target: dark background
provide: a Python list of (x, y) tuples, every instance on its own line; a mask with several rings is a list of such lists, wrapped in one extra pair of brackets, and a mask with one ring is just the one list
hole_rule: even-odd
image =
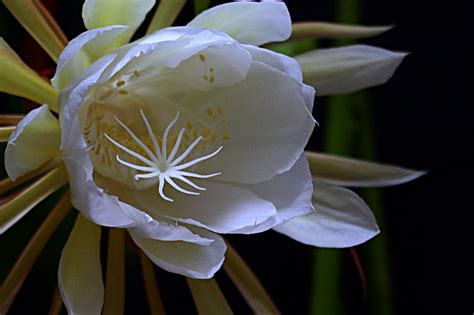
[[(387, 237), (393, 285), (394, 314), (458, 314), (458, 309), (467, 308), (468, 315), (473, 311), (472, 278), (466, 271), (473, 267), (467, 257), (472, 251), (472, 228), (464, 217), (473, 210), (471, 199), (472, 178), (474, 174), (472, 136), (472, 102), (467, 93), (472, 83), (472, 51), (467, 48), (472, 36), (466, 1), (451, 1), (367, 0), (362, 2), (361, 24), (372, 25), (396, 24), (395, 28), (383, 35), (360, 42), (389, 49), (411, 52), (388, 83), (370, 90), (377, 160), (416, 169), (427, 169), (429, 174), (411, 183), (382, 190), (386, 227), (382, 232)], [(313, 249), (272, 231), (261, 235), (228, 237), (230, 241), (257, 274), (284, 314), (305, 314), (309, 312), (311, 260)], [(57, 263), (46, 259), (44, 254), (40, 259), (19, 295), (10, 314), (44, 313), (38, 309), (47, 309), (54, 281)], [(190, 294), (182, 277), (158, 271), (159, 282), (165, 304), (170, 314), (186, 314), (193, 311)], [(294, 21), (316, 20), (333, 21), (333, 1), (326, 0), (310, 1), (286, 1)], [(365, 314), (367, 307), (360, 300), (360, 285), (349, 254), (345, 251), (344, 256), (346, 269), (344, 275), (347, 314)], [(55, 14), (69, 39), (77, 36), (83, 29), (80, 13), (82, 1), (58, 1)], [(11, 19), (13, 26), (5, 37), (26, 61), (47, 68), (51, 61), (24, 47), (33, 47), (25, 32)], [(145, 314), (147, 309), (139, 272), (129, 272), (127, 280), (127, 314)], [(327, 98), (317, 98), (314, 113), (323, 127), (316, 131), (308, 148), (321, 151), (324, 137), (324, 116), (327, 110)], [(222, 270), (218, 275), (218, 280), (238, 315), (250, 312)], [(59, 231), (47, 249), (52, 256), (58, 258), (58, 250), (67, 232), (67, 226)], [(178, 19), (178, 24), (183, 24), (193, 17), (193, 8), (189, 3)], [(139, 261), (130, 254), (128, 264), (137, 265)], [(4, 256), (12, 257), (22, 249), (20, 245), (16, 250)], [(10, 18), (2, 7), (1, 17)], [(26, 242), (31, 232), (26, 230), (24, 238)], [(464, 245), (465, 240), (471, 241), (471, 245)], [(27, 228), (26, 224), (14, 229)]]

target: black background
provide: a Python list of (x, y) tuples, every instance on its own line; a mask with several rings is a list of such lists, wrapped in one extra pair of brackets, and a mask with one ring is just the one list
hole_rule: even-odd
[[(472, 221), (463, 218), (473, 210), (471, 199), (471, 179), (474, 175), (472, 135), (472, 103), (470, 95), (472, 82), (472, 50), (467, 48), (472, 38), (472, 19), (465, 1), (449, 1), (367, 0), (362, 2), (361, 24), (372, 25), (396, 24), (395, 28), (383, 35), (360, 42), (389, 49), (411, 52), (390, 81), (386, 85), (370, 89), (371, 105), (374, 115), (375, 139), (379, 161), (429, 171), (428, 175), (409, 184), (383, 189), (384, 210), (388, 226), (383, 232), (388, 236), (392, 278), (394, 283), (395, 314), (457, 314), (459, 308), (466, 306), (468, 315), (473, 311), (472, 280), (468, 267), (472, 267), (467, 257), (472, 251)], [(261, 235), (247, 236), (234, 236), (229, 238), (259, 277), (284, 314), (304, 314), (308, 312), (311, 249), (274, 232), (269, 232)], [(183, 277), (157, 271), (165, 305), (171, 314), (185, 314), (193, 311)], [(333, 1), (326, 0), (310, 1), (286, 1), (294, 21), (315, 20), (331, 21), (333, 17)], [(27, 314), (38, 305), (47, 307), (50, 295), (38, 293), (43, 288), (33, 280), (41, 281), (41, 276), (31, 275), (12, 310), (11, 314)], [(80, 13), (82, 1), (61, 1), (55, 14), (69, 39), (77, 36), (83, 29)], [(138, 272), (127, 277), (127, 314), (142, 314), (147, 310)], [(217, 277), (237, 314), (245, 314), (249, 311), (222, 271)], [(323, 127), (316, 131), (309, 148), (317, 150), (321, 148), (324, 135), (324, 115), (327, 106), (325, 98), (317, 98), (314, 113)], [(178, 20), (178, 24), (183, 24), (193, 17), (193, 6), (188, 4)], [(357, 278), (349, 275), (347, 285), (352, 295), (359, 295)], [(364, 307), (351, 300), (348, 314), (364, 313)], [(138, 264), (137, 259), (131, 258), (129, 264)], [(16, 36), (26, 36), (20, 28)], [(34, 269), (37, 274), (42, 270)]]

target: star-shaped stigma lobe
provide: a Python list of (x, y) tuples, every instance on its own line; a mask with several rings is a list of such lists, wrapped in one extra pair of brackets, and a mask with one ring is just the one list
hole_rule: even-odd
[(179, 112), (166, 128), (162, 138), (162, 145), (160, 146), (151, 126), (143, 111), (139, 110), (153, 144), (155, 153), (137, 137), (134, 132), (115, 116), (117, 122), (144, 151), (148, 157), (146, 157), (128, 148), (106, 134), (104, 134), (107, 139), (116, 146), (131, 156), (136, 158), (146, 165), (137, 165), (123, 160), (118, 154), (116, 158), (119, 163), (130, 168), (144, 173), (135, 175), (135, 180), (157, 178), (159, 195), (165, 200), (172, 202), (173, 200), (164, 194), (165, 183), (167, 183), (175, 189), (183, 193), (191, 195), (199, 195), (199, 192), (191, 191), (185, 189), (179, 186), (174, 180), (175, 179), (185, 183), (197, 190), (204, 191), (207, 189), (194, 184), (189, 178), (205, 179), (217, 176), (221, 174), (220, 172), (211, 174), (204, 175), (186, 171), (186, 169), (211, 158), (218, 154), (223, 149), (223, 145), (211, 153), (181, 164), (203, 138), (202, 135), (196, 138), (183, 153), (176, 157), (179, 150), (185, 129), (181, 129), (178, 135), (175, 143), (168, 156), (167, 147), (168, 136), (172, 128), (179, 118)]

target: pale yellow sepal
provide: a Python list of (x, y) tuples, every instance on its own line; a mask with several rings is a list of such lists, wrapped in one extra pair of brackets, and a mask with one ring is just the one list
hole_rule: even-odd
[(20, 193), (19, 195), (0, 206), (0, 234), (2, 234), (17, 222), (40, 202), (67, 183), (68, 177), (65, 168), (62, 166), (55, 169), (45, 175), (33, 184)]
[(5, 126), (0, 127), (0, 143), (7, 142), (11, 134), (15, 131), (16, 127), (12, 126)]
[(60, 156), (60, 150), (61, 134), (59, 122), (52, 114), (47, 105), (43, 106), (32, 111), (18, 124), (16, 129), (9, 138), (7, 147), (5, 151), (5, 167), (8, 175), (13, 182), (19, 177), (24, 175), (37, 169), (49, 161)]
[(391, 29), (394, 26), (371, 26), (351, 25), (331, 23), (321, 22), (301, 22), (292, 24), (292, 34), (289, 40), (308, 39), (356, 39), (369, 37), (378, 35)]
[(38, 0), (3, 0), (3, 3), (28, 32), (41, 46), (56, 63), (62, 50), (67, 42), (67, 39), (55, 21), (52, 17)]
[(148, 28), (146, 33), (149, 34), (161, 29), (172, 25), (183, 8), (187, 0), (161, 0), (157, 9)]
[(67, 309), (68, 315), (100, 315), (102, 309), (104, 298), (104, 287), (102, 279), (102, 272), (100, 258), (100, 249), (101, 227), (93, 223), (80, 214), (79, 214), (66, 244), (63, 249), (59, 265), (58, 276), (59, 289), (64, 303)]
[(354, 159), (325, 154), (311, 152), (305, 151), (313, 177), (328, 184), (352, 187), (381, 187), (401, 184), (415, 179), (425, 174), (425, 172), (412, 170), (395, 166)]
[(85, 26), (89, 30), (114, 25), (122, 25), (131, 27), (128, 31), (118, 37), (115, 43), (118, 46), (128, 42), (137, 28), (141, 25), (147, 14), (153, 7), (155, 3), (155, 0), (136, 0), (132, 1), (120, 0), (110, 0), (106, 1), (94, 0), (85, 0), (83, 7), (82, 15)]
[(226, 242), (227, 248), (226, 255), (226, 259), (223, 265), (224, 269), (255, 314), (280, 314), (280, 313), (263, 286), (253, 272), (230, 244)]
[(37, 74), (23, 62), (20, 58), (2, 38), (0, 38), (0, 92), (4, 92), (10, 94), (26, 98), (40, 104), (47, 103), (51, 110), (58, 112), (58, 105), (57, 107), (58, 95), (51, 85)]
[(204, 280), (198, 279), (186, 278), (193, 297), (197, 310), (199, 314), (212, 314), (229, 315), (233, 314), (233, 313), (217, 283), (213, 278)]

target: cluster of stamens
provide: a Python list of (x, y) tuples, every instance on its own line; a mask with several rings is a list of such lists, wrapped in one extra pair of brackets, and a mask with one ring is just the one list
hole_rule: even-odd
[(167, 152), (167, 146), (168, 136), (172, 128), (179, 118), (179, 112), (166, 128), (163, 134), (161, 148), (151, 126), (143, 111), (139, 110), (153, 144), (155, 153), (137, 137), (134, 132), (115, 116), (117, 122), (143, 150), (148, 157), (142, 155), (124, 146), (106, 134), (104, 134), (107, 139), (116, 146), (128, 154), (143, 162), (146, 165), (137, 165), (124, 160), (117, 154), (116, 158), (119, 163), (127, 167), (137, 171), (143, 172), (134, 176), (135, 180), (157, 178), (159, 195), (165, 200), (172, 202), (173, 200), (164, 194), (165, 183), (167, 183), (175, 189), (183, 193), (191, 195), (199, 195), (199, 192), (191, 191), (180, 187), (173, 179), (183, 182), (197, 190), (205, 191), (206, 189), (197, 185), (186, 177), (204, 179), (220, 175), (222, 173), (216, 173), (204, 175), (191, 172), (185, 170), (201, 162), (211, 158), (218, 154), (224, 148), (221, 146), (210, 154), (199, 157), (187, 162), (182, 163), (189, 155), (195, 147), (203, 138), (202, 136), (197, 137), (184, 152), (177, 156), (185, 130), (185, 128), (181, 129), (178, 135), (175, 143), (170, 153)]

